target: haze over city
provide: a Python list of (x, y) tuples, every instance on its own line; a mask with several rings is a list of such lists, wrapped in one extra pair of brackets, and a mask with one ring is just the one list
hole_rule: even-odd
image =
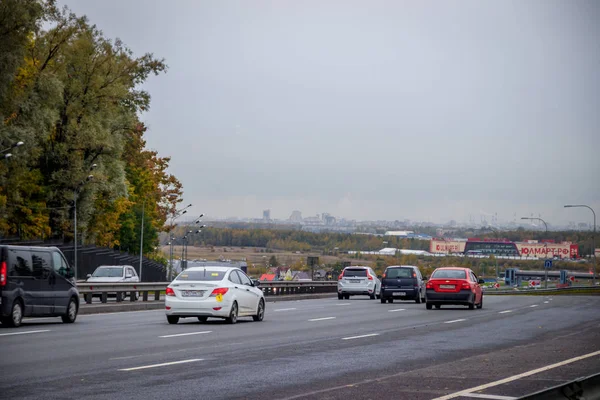
[(86, 14), (109, 37), (120, 37), (137, 55), (147, 51), (164, 58), (170, 69), (166, 75), (150, 79), (145, 87), (153, 97), (151, 108), (143, 117), (148, 126), (148, 146), (171, 158), (171, 170), (184, 184), (185, 202), (194, 204), (189, 213), (221, 217), (261, 217), (263, 209), (270, 209), (274, 218), (288, 218), (293, 210), (301, 210), (305, 216), (326, 212), (349, 219), (406, 219), (441, 222), (497, 213), (500, 220), (533, 214), (556, 224), (591, 220), (586, 210), (563, 210), (564, 203), (584, 203), (600, 209), (600, 133), (599, 25), (599, 2), (529, 1), (472, 1), (432, 3), (418, 1), (222, 2), (156, 2), (149, 8), (146, 1), (96, 1), (71, 0), (58, 2), (79, 14)]

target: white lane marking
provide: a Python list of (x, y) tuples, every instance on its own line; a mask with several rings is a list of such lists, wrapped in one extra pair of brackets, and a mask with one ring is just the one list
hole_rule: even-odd
[(310, 319), (307, 321), (312, 322), (328, 320), (336, 319), (336, 317), (325, 317), (321, 318)]
[(499, 312), (501, 314), (510, 313), (514, 310), (507, 310)]
[(596, 351), (584, 355), (572, 358), (567, 360), (529, 371), (503, 379), (467, 389), (434, 399), (432, 400), (447, 400), (469, 394), (473, 392), (480, 391), (493, 387), (505, 384), (526, 377), (553, 369), (585, 359), (600, 355), (600, 351)]
[(60, 317), (45, 317), (41, 318), (26, 318), (22, 319), (22, 322), (34, 322), (46, 320), (56, 320)]
[(532, 305), (529, 307), (533, 308), (539, 306), (537, 305)]
[(212, 331), (202, 331), (200, 332), (194, 332), (177, 334), (173, 334), (169, 335), (159, 336), (159, 338), (168, 338), (175, 337), (186, 336), (195, 335), (212, 333)]
[(544, 304), (548, 304), (549, 302), (548, 301), (544, 301)]
[(156, 312), (160, 312), (164, 313), (164, 308), (160, 308), (162, 309), (149, 310), (129, 311), (112, 312), (108, 313), (104, 313), (82, 314), (78, 314), (77, 318), (86, 317), (104, 316), (109, 315), (126, 314), (143, 313)]
[(28, 331), (18, 332), (4, 333), (0, 334), (0, 336), (11, 336), (16, 335), (33, 334), (38, 333), (49, 332), (52, 330), (37, 330), (33, 331)]
[(405, 309), (391, 309), (393, 310), (388, 310), (388, 312), (392, 312), (405, 311)]
[(297, 308), (283, 308), (281, 309), (277, 309), (273, 310), (274, 312), (287, 311), (297, 310)]
[(377, 336), (380, 334), (376, 333), (371, 333), (373, 334), (368, 334), (356, 336), (342, 338), (342, 340), (349, 340), (362, 338), (369, 337)]
[(466, 321), (466, 319), (456, 319), (458, 320), (454, 320), (443, 322), (447, 324), (459, 322)]
[(483, 394), (475, 393), (467, 393), (469, 394), (465, 394), (461, 397), (478, 398), (484, 399), (501, 400), (514, 400), (518, 398), (516, 397), (515, 397), (496, 395)]
[(351, 303), (337, 303), (339, 304), (335, 304), (335, 306), (344, 306), (351, 305)]
[(190, 360), (185, 360), (173, 362), (149, 365), (131, 368), (119, 369), (119, 371), (132, 371), (146, 369), (174, 365), (187, 363), (203, 361), (203, 359), (188, 359)]
[(143, 356), (139, 355), (137, 356), (129, 356), (119, 357), (109, 358), (109, 360), (120, 360), (136, 358), (141, 357)]

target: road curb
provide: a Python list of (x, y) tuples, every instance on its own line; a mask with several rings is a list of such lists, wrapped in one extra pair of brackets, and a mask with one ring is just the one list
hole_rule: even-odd
[[(159, 301), (152, 301), (142, 302), (144, 301), (132, 302), (126, 301), (126, 302), (111, 304), (94, 304), (90, 305), (82, 303), (79, 310), (79, 315), (99, 314), (104, 313), (126, 312), (137, 311), (156, 310), (164, 308), (164, 300)], [(269, 296), (265, 297), (266, 303), (274, 303), (286, 301), (297, 301), (302, 300), (336, 298), (336, 293), (320, 293), (318, 294), (284, 295), (278, 296)]]

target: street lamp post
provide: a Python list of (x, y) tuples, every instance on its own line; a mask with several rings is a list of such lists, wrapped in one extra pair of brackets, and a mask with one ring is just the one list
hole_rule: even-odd
[[(93, 175), (90, 174), (84, 181), (80, 182), (76, 188), (73, 193), (74, 203), (74, 280), (77, 280), (78, 269), (77, 239), (77, 200), (80, 189), (88, 182), (93, 179)], [(90, 169), (90, 171), (94, 169), (98, 164), (93, 164)]]
[(139, 267), (139, 276), (140, 282), (142, 282), (143, 256), (143, 243), (144, 227), (145, 207), (146, 197), (144, 197), (142, 212), (141, 222), (140, 243)]
[[(25, 143), (22, 141), (18, 141), (9, 147), (5, 149), (1, 150), (0, 149), (0, 154), (3, 154), (15, 148), (22, 146)], [(6, 158), (8, 158), (7, 156)]]
[[(534, 217), (521, 217), (522, 220), (536, 220), (541, 221), (545, 226), (545, 230), (546, 236), (547, 238), (548, 229), (547, 224), (543, 219)], [(547, 288), (548, 284), (548, 268), (545, 267), (545, 265), (544, 264), (545, 275), (545, 288)], [(545, 252), (545, 259), (547, 259), (548, 258), (547, 253), (547, 241), (544, 242)]]
[(595, 248), (596, 225), (596, 216), (595, 212), (590, 206), (586, 205), (566, 205), (563, 207), (568, 208), (588, 208), (593, 214), (593, 225), (592, 248), (592, 252), (594, 259), (594, 267), (592, 280), (595, 287), (596, 283), (596, 266), (597, 262)]
[(170, 237), (171, 241), (170, 256), (169, 273), (168, 275), (169, 282), (172, 278), (173, 261), (174, 253), (174, 242), (175, 238), (171, 236), (171, 232), (174, 227), (173, 225), (176, 219), (187, 213), (187, 209), (192, 206), (191, 202), (190, 204), (183, 208), (179, 210), (177, 210), (172, 214), (170, 227), (169, 232)]

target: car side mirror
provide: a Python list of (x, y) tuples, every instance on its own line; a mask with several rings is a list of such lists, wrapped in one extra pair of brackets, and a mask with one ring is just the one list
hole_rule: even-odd
[(92, 277), (92, 274), (86, 274), (88, 275), (85, 277), (90, 278)]
[(133, 276), (133, 275), (129, 273), (130, 274), (126, 274), (125, 277), (126, 278), (132, 278)]
[(74, 273), (72, 269), (68, 268), (70, 269), (67, 269), (65, 273), (65, 277), (68, 279), (70, 279), (74, 277)]
[(485, 284), (485, 281), (483, 279), (479, 279), (478, 282), (480, 284)]
[(422, 280), (425, 281), (427, 281), (429, 279), (428, 276), (423, 276)]
[(377, 277), (378, 279), (382, 279), (383, 278), (382, 275), (378, 275)]
[(260, 286), (260, 281), (258, 280), (254, 280), (253, 282), (253, 286), (257, 287)]

